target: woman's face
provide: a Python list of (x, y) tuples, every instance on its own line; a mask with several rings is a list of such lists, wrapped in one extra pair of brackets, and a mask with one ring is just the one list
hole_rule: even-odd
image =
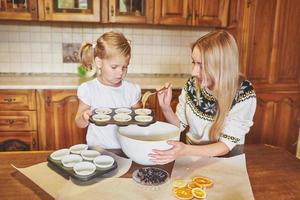
[(208, 76), (210, 75), (206, 75), (203, 67), (204, 67), (202, 60), (201, 54), (199, 49), (197, 46), (193, 48), (192, 55), (192, 65), (193, 63), (192, 71), (191, 75), (197, 78), (198, 81), (200, 85), (205, 86), (206, 86), (211, 89), (213, 88), (211, 88), (213, 85), (211, 77)]
[(127, 73), (127, 68), (129, 64), (130, 58), (130, 56), (125, 57), (121, 55), (117, 55), (106, 59), (100, 59), (98, 58), (100, 61), (98, 66), (101, 71), (100, 77), (100, 80), (103, 84), (111, 86), (116, 87), (120, 86), (122, 81), (125, 77)]

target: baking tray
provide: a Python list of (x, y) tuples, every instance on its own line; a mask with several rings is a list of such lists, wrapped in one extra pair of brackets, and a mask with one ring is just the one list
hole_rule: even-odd
[[(111, 167), (103, 169), (101, 169), (97, 167), (96, 168), (95, 172), (89, 175), (84, 175), (86, 176), (76, 174), (73, 169), (72, 167), (64, 167), (60, 160), (53, 160), (49, 155), (47, 159), (49, 167), (64, 177), (67, 178), (71, 177), (81, 182), (86, 182), (91, 180), (97, 177), (99, 177), (112, 171), (118, 167), (117, 164), (116, 160)], [(89, 161), (87, 162), (91, 162), (93, 161)]]
[(128, 108), (126, 108), (131, 110), (131, 113), (127, 115), (129, 115), (131, 116), (131, 120), (124, 122), (117, 121), (113, 119), (113, 116), (117, 114), (115, 111), (121, 108), (108, 108), (112, 110), (113, 111), (109, 114), (106, 115), (109, 115), (111, 117), (110, 120), (102, 122), (96, 121), (93, 120), (92, 116), (98, 114), (94, 111), (96, 110), (95, 108), (92, 112), (92, 114), (89, 119), (90, 122), (98, 126), (105, 126), (109, 124), (114, 124), (120, 126), (127, 126), (133, 124), (135, 124), (141, 126), (148, 126), (151, 124), (155, 123), (154, 113), (152, 109), (151, 112), (148, 116), (152, 116), (152, 120), (148, 122), (144, 122), (138, 121), (135, 120), (135, 116), (137, 116), (136, 112), (134, 111), (138, 109)]

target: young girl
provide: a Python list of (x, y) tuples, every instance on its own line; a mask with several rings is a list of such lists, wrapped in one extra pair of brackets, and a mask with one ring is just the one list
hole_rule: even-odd
[(189, 126), (189, 130), (186, 136), (186, 144), (174, 141), (168, 141), (173, 147), (169, 150), (164, 151), (154, 150), (150, 156), (155, 163), (162, 164), (170, 162), (181, 156), (189, 155), (200, 156), (218, 156), (226, 154), (237, 144), (243, 144), (245, 136), (248, 132), (253, 123), (252, 119), (256, 108), (256, 96), (252, 84), (247, 80), (241, 79), (239, 71), (238, 49), (234, 38), (226, 31), (220, 30), (208, 34), (198, 39), (192, 46), (192, 64), (193, 62), (192, 76), (187, 82), (182, 90), (176, 110), (176, 115), (172, 110), (170, 104), (172, 93), (171, 87), (167, 84), (168, 89), (159, 93), (158, 98), (161, 108), (167, 120), (171, 123), (177, 126), (182, 130)]
[(101, 71), (100, 75), (94, 79), (86, 82), (79, 86), (77, 94), (80, 101), (75, 120), (78, 127), (83, 128), (88, 127), (86, 139), (89, 146), (98, 146), (110, 149), (121, 148), (117, 138), (117, 125), (97, 126), (89, 123), (89, 118), (92, 114), (93, 109), (101, 107), (115, 108), (120, 107), (135, 107), (139, 106), (139, 101), (141, 94), (141, 89), (138, 85), (122, 79), (126, 76), (131, 54), (131, 48), (128, 40), (124, 36), (123, 34), (115, 32), (109, 32), (104, 34), (98, 39), (96, 44), (86, 43), (82, 45), (80, 52), (81, 63), (88, 68), (91, 68), (93, 64)]

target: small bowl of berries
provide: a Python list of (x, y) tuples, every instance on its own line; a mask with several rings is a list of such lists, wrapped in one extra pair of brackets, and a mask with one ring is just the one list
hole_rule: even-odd
[(134, 171), (132, 175), (133, 180), (140, 185), (147, 189), (156, 190), (160, 188), (160, 186), (161, 186), (169, 182), (169, 173), (163, 169), (162, 169), (158, 167), (143, 167)]

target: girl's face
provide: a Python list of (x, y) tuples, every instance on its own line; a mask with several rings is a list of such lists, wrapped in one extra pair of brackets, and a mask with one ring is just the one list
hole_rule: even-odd
[(127, 73), (127, 68), (129, 64), (130, 58), (130, 56), (125, 57), (121, 55), (117, 55), (106, 59), (99, 59), (98, 57), (96, 58), (100, 61), (95, 63), (99, 63), (98, 66), (101, 71), (100, 77), (100, 80), (103, 84), (111, 86), (116, 87), (120, 86)]
[(209, 76), (205, 74), (204, 68), (203, 68), (204, 66), (201, 59), (202, 58), (201, 55), (199, 48), (197, 46), (193, 48), (192, 55), (192, 65), (193, 63), (192, 71), (191, 75), (197, 78), (198, 81), (201, 86), (205, 86), (209, 88), (209, 89), (213, 89), (211, 88), (213, 85), (212, 80)]

